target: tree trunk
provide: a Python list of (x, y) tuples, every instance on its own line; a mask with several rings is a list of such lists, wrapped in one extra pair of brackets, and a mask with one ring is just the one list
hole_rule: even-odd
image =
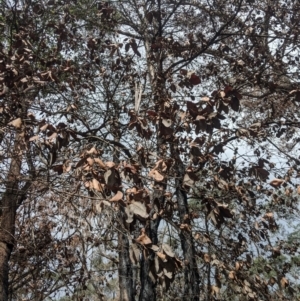
[(9, 261), (11, 253), (13, 249), (14, 244), (15, 224), (15, 219), (17, 208), (19, 202), (20, 196), (19, 182), (21, 167), (21, 162), (22, 158), (19, 152), (18, 137), (16, 137), (15, 146), (13, 152), (9, 170), (7, 180), (6, 190), (1, 200), (1, 204), (0, 229), (0, 301), (8, 301), (8, 285), (9, 265)]
[[(179, 235), (181, 243), (183, 253), (184, 261), (184, 290), (183, 301), (199, 301), (200, 293), (200, 278), (195, 255), (196, 255), (192, 234), (191, 232), (183, 229)], [(177, 149), (171, 146), (171, 150), (172, 154), (175, 159), (176, 163), (175, 169), (177, 174), (177, 178), (175, 182), (176, 188), (176, 195), (178, 204), (179, 216), (181, 224), (190, 224), (188, 203), (187, 200), (187, 194), (182, 185), (182, 179), (184, 178), (185, 170), (184, 165), (180, 157)]]
[(120, 301), (134, 301), (135, 299), (133, 285), (133, 268), (132, 264), (130, 260), (129, 249), (129, 241), (125, 231), (124, 213), (120, 211), (121, 216), (120, 221), (122, 221), (123, 227), (119, 230), (118, 235), (118, 241), (119, 263), (118, 269), (119, 277)]
[[(157, 282), (153, 282), (149, 276), (149, 272), (154, 263), (155, 254), (152, 250), (148, 250), (149, 254), (145, 254), (146, 250), (142, 252), (140, 277), (141, 281), (141, 289), (139, 299), (139, 301), (154, 301), (157, 299), (156, 292)], [(152, 210), (150, 213), (151, 218), (154, 213), (158, 211), (163, 207), (164, 201), (164, 196), (163, 192), (165, 188), (165, 184), (159, 183), (155, 183), (156, 190), (154, 189), (152, 201)], [(161, 218), (159, 216), (155, 219), (150, 221), (147, 227), (146, 231), (152, 242), (152, 244), (157, 245), (158, 243), (158, 229), (160, 222)]]
[[(183, 301), (199, 301), (200, 291), (200, 279), (196, 260), (195, 255), (195, 250), (193, 242), (193, 238), (191, 232), (184, 230), (182, 230), (179, 235), (180, 237), (181, 243), (184, 259), (184, 278), (185, 280)], [(176, 192), (176, 196), (177, 196), (180, 220), (181, 223), (188, 223), (186, 220), (186, 216), (188, 212), (187, 196), (185, 191), (178, 186)]]
[(7, 301), (8, 299), (8, 280), (9, 266), (8, 264), (12, 249), (5, 243), (1, 241), (0, 244), (0, 301)]

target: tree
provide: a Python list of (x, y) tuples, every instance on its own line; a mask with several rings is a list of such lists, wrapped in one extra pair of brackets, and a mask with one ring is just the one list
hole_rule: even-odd
[[(82, 7), (94, 17), (89, 2), (66, 3), (63, 7), (65, 21), (44, 30), (51, 50), (56, 40), (61, 62), (52, 62), (42, 74), (39, 60), (36, 71), (45, 82), (39, 91), (45, 99), (41, 105), (37, 102), (40, 94), (30, 94), (31, 102), (25, 109), (35, 108), (49, 115), (49, 121), (30, 121), (49, 137), (40, 147), (42, 133), (35, 139), (32, 133), (28, 136), (29, 150), (44, 161), (32, 156), (31, 173), (38, 169), (39, 178), (20, 179), (21, 170), (14, 168), (27, 158), (24, 168), (30, 167), (30, 156), (16, 156), (16, 163), (7, 155), (11, 175), (18, 179), (18, 195), (33, 200), (28, 191), (37, 192), (39, 203), (42, 195), (32, 183), (40, 178), (49, 197), (57, 196), (58, 203), (63, 199), (59, 221), (81, 233), (76, 243), (69, 247), (77, 250), (81, 276), (72, 283), (83, 283), (82, 290), (71, 290), (73, 299), (83, 299), (88, 282), (94, 283), (88, 252), (82, 245), (89, 240), (91, 250), (105, 248), (100, 254), (118, 265), (119, 300), (221, 300), (283, 300), (296, 296), (297, 288), (288, 289), (292, 284), (288, 266), (282, 268), (276, 259), (287, 253), (297, 256), (297, 247), (287, 247), (283, 237), (275, 240), (283, 210), (298, 212), (297, 181), (299, 159), (293, 151), (298, 147), (299, 115), (299, 77), (297, 53), (298, 32), (294, 25), (300, 19), (298, 2), (276, 3), (265, 1), (183, 1), (157, 1), (131, 0), (124, 2), (98, 3), (95, 13), (101, 20), (101, 31), (96, 20), (87, 23), (81, 14)], [(9, 114), (3, 110), (7, 119), (4, 124), (21, 133), (27, 117)], [(5, 141), (3, 148), (8, 155), (12, 145), (18, 150), (20, 138), (14, 137), (13, 142)], [(263, 271), (257, 268), (257, 262), (272, 270), (275, 282), (269, 281)], [(16, 180), (6, 183), (6, 194), (12, 192)], [(65, 66), (58, 78), (53, 65)], [(93, 231), (94, 226), (104, 236), (99, 240)], [(100, 227), (96, 220), (105, 216), (107, 220)], [(52, 105), (61, 98), (64, 109)], [(38, 14), (41, 8), (32, 5), (32, 14)], [(4, 88), (3, 101), (12, 101)], [(59, 238), (60, 234), (51, 229), (51, 237)], [(73, 40), (86, 42), (86, 48)], [(2, 203), (5, 208), (8, 198), (4, 197)], [(288, 152), (281, 144), (288, 142)], [(10, 227), (5, 233), (15, 234)], [(73, 213), (72, 219), (63, 210)], [(84, 220), (84, 227), (75, 219)], [(103, 283), (108, 282), (104, 271)], [(13, 226), (13, 221), (2, 224)], [(70, 43), (73, 52), (67, 52)]]

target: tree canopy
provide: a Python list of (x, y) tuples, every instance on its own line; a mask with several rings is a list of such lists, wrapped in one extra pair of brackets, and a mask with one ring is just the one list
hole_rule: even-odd
[(299, 69), (299, 35), (300, 7), (298, 1), (240, 0), (135, 0), (96, 2), (92, 0), (62, 1), (7, 0), (0, 3), (0, 126), (1, 175), (0, 258), (0, 300), (116, 300), (125, 301), (206, 300), (298, 300), (300, 296), (298, 278), (299, 254), (298, 223), (300, 186), (299, 127), (300, 80)]

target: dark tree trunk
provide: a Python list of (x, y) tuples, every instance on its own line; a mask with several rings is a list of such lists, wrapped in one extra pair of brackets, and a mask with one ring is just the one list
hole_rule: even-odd
[(124, 213), (120, 212), (123, 216), (119, 219), (122, 223), (123, 227), (119, 230), (118, 237), (119, 267), (118, 265), (119, 272), (119, 277), (120, 301), (135, 301), (135, 293), (133, 287), (133, 266), (130, 260), (129, 246), (129, 242), (128, 237), (125, 232), (125, 228)]
[(145, 254), (142, 251), (141, 257), (142, 255), (141, 262), (140, 278), (141, 284), (141, 288), (139, 297), (139, 301), (156, 301), (156, 283), (153, 282), (149, 276), (149, 274), (150, 266), (153, 264), (155, 255), (153, 251), (150, 255)]
[(18, 143), (18, 138), (16, 138), (14, 150), (12, 157), (8, 174), (7, 181), (6, 190), (2, 197), (1, 202), (0, 231), (0, 301), (8, 301), (8, 287), (9, 265), (9, 261), (11, 253), (13, 249), (14, 244), (15, 224), (15, 218), (18, 204), (20, 201), (20, 197), (22, 197), (20, 188), (19, 187), (19, 182), (21, 167), (21, 155), (19, 154)]
[[(199, 301), (200, 293), (200, 278), (195, 255), (196, 255), (192, 234), (191, 232), (183, 229), (179, 234), (183, 253), (184, 261), (184, 290), (183, 301)], [(176, 163), (175, 168), (174, 166), (177, 176), (175, 183), (176, 187), (176, 194), (178, 205), (179, 216), (181, 224), (190, 224), (189, 215), (189, 209), (187, 199), (187, 194), (182, 185), (182, 181), (184, 177), (185, 172), (185, 168), (176, 148), (171, 147), (171, 151)]]
[[(139, 299), (139, 301), (156, 301), (157, 298), (156, 293), (157, 282), (153, 282), (149, 276), (149, 272), (154, 263), (155, 253), (151, 250), (146, 251), (151, 253), (150, 254), (142, 252), (141, 259), (140, 279), (141, 283), (141, 289)], [(155, 185), (157, 189), (154, 190), (152, 201), (152, 210), (149, 216), (153, 216), (155, 212), (159, 211), (160, 207), (162, 207), (164, 203), (164, 198), (163, 193), (165, 185), (160, 183), (156, 183)], [(157, 245), (158, 241), (158, 229), (160, 222), (161, 218), (157, 217), (156, 219), (150, 221), (146, 230), (147, 234), (151, 240), (153, 245)], [(161, 187), (157, 187), (160, 185)]]
[[(184, 259), (184, 277), (185, 281), (184, 286), (184, 292), (183, 301), (199, 301), (200, 291), (200, 279), (196, 260), (195, 255), (195, 249), (194, 247), (192, 233), (185, 230), (181, 230), (180, 237), (181, 243)], [(178, 205), (181, 223), (187, 223), (184, 217), (188, 214), (188, 210), (187, 197), (186, 192), (179, 187), (177, 187), (176, 194), (178, 202)]]

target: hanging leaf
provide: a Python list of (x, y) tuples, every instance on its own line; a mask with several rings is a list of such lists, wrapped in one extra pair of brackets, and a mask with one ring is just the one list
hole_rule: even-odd
[(234, 95), (231, 99), (230, 105), (232, 109), (233, 110), (237, 112), (238, 112), (240, 107), (240, 103), (239, 99), (235, 96)]
[(103, 190), (102, 186), (97, 179), (93, 178), (92, 183), (93, 188), (97, 191), (99, 192), (103, 192)]
[(141, 231), (141, 235), (136, 239), (136, 243), (137, 242), (143, 245), (150, 245), (152, 242), (150, 238), (145, 234), (145, 229), (142, 229)]
[(22, 125), (22, 119), (20, 118), (18, 118), (8, 123), (8, 125), (10, 125), (16, 128), (16, 129), (20, 129)]
[(191, 84), (193, 85), (197, 85), (201, 83), (200, 77), (198, 76), (194, 73), (193, 72), (190, 76), (190, 80), (189, 78)]
[(134, 214), (143, 219), (147, 219), (149, 216), (149, 214), (147, 214), (145, 205), (139, 202), (136, 201), (129, 205), (129, 208)]
[(122, 200), (123, 198), (123, 193), (120, 191), (119, 191), (108, 201), (113, 202), (118, 202)]
[(285, 181), (282, 179), (278, 179), (277, 178), (273, 179), (270, 183), (270, 185), (276, 188), (280, 187)]
[(173, 252), (171, 247), (167, 244), (162, 244), (162, 248), (165, 254), (172, 258), (176, 256), (175, 255)]
[(100, 158), (96, 158), (94, 159), (95, 163), (97, 163), (100, 167), (101, 168), (106, 170), (107, 168), (107, 167), (104, 163)]
[(160, 174), (157, 170), (152, 169), (149, 173), (148, 176), (154, 179), (155, 181), (160, 182), (164, 180), (164, 176)]
[(167, 262), (167, 258), (166, 255), (161, 252), (156, 252), (156, 254), (163, 262)]

